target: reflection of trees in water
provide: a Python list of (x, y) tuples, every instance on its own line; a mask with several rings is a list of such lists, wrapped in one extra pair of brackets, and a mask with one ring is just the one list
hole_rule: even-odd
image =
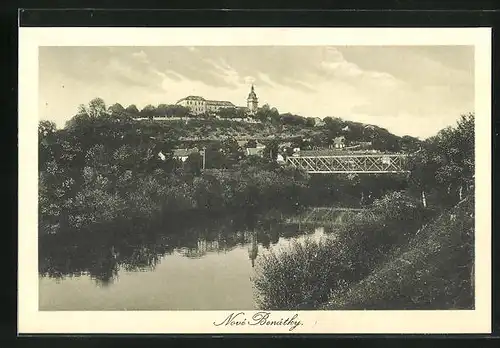
[(67, 276), (78, 276), (86, 273), (99, 284), (105, 286), (112, 283), (116, 279), (121, 268), (127, 271), (135, 271), (153, 269), (158, 263), (163, 255), (172, 252), (172, 248), (167, 244), (168, 239), (154, 233), (145, 233), (116, 229), (97, 228), (93, 230), (69, 231), (56, 235), (42, 236), (39, 240), (39, 270), (40, 274), (56, 278), (63, 278)]
[(250, 235), (250, 241), (248, 250), (249, 258), (251, 261), (252, 268), (253, 268), (255, 264), (255, 260), (258, 254), (258, 250), (257, 233), (255, 232)]
[(152, 271), (165, 255), (177, 252), (189, 258), (200, 258), (210, 253), (225, 253), (239, 247), (247, 247), (250, 261), (253, 266), (259, 253), (259, 245), (266, 249), (278, 242), (281, 237), (286, 239), (303, 234), (314, 233), (314, 228), (290, 224), (284, 225), (277, 221), (265, 221), (230, 218), (223, 219), (197, 219), (196, 225), (176, 224), (155, 228), (144, 224), (130, 224), (126, 226), (112, 226), (97, 228), (90, 230), (70, 231), (55, 235), (41, 236), (39, 247), (39, 274), (57, 278), (86, 274), (103, 286), (110, 284), (117, 278), (120, 269), (127, 271)]

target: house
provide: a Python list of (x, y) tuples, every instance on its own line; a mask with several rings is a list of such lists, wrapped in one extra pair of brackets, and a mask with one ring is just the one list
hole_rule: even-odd
[(345, 146), (345, 137), (343, 136), (338, 137), (334, 138), (334, 147), (338, 149), (339, 148), (344, 148)]
[(173, 158), (181, 161), (184, 162), (186, 161), (190, 154), (199, 152), (197, 148), (193, 148), (195, 149), (175, 149), (173, 152)]
[(292, 142), (288, 141), (286, 142), (280, 143), (279, 148), (282, 149), (290, 148), (292, 146)]
[(243, 149), (248, 142), (249, 141), (243, 140), (239, 140), (237, 141), (238, 147)]
[(260, 149), (264, 149), (265, 147), (265, 145), (260, 143), (260, 142), (257, 141), (256, 144), (256, 148)]
[(246, 155), (249, 156), (263, 156), (263, 152), (264, 148), (261, 148), (257, 147), (255, 148), (247, 148), (246, 151)]
[(208, 100), (203, 97), (194, 95), (188, 96), (177, 101), (176, 105), (180, 105), (184, 107), (188, 108), (193, 115), (198, 115), (207, 113), (212, 114), (217, 112), (222, 109), (238, 109), (249, 113), (250, 114), (255, 114), (258, 109), (258, 99), (254, 90), (254, 86), (252, 84), (251, 90), (248, 96), (247, 101), (247, 106), (245, 107), (236, 106), (232, 102), (223, 100)]
[(317, 117), (315, 118), (314, 119), (315, 123), (314, 126), (317, 127), (324, 126), (326, 124), (321, 118)]
[(372, 142), (370, 141), (368, 142), (360, 142), (356, 143), (360, 146), (360, 148), (364, 150), (371, 149), (372, 147)]
[(250, 117), (247, 117), (243, 120), (248, 123), (252, 123), (257, 124), (255, 123), (260, 123), (260, 121)]
[(277, 162), (284, 163), (285, 161), (285, 159), (283, 155), (279, 154), (277, 156)]

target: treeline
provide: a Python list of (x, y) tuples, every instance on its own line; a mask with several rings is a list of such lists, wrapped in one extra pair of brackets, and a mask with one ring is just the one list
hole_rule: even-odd
[[(190, 130), (177, 123), (135, 122), (130, 116), (107, 107), (101, 99), (95, 99), (86, 106), (81, 106), (78, 113), (59, 131), (53, 123), (45, 121), (39, 123), (39, 150), (40, 226), (55, 230), (61, 226), (77, 226), (136, 215), (147, 217), (183, 210), (205, 210), (227, 209), (231, 207), (264, 209), (269, 204), (284, 205), (367, 204), (391, 190), (407, 190), (420, 199), (423, 205), (455, 202), (472, 190), (474, 162), (474, 118), (472, 114), (463, 116), (457, 127), (443, 130), (438, 135), (423, 142), (407, 141), (407, 147), (418, 145), (419, 149), (411, 157), (411, 184), (404, 178), (373, 177), (354, 175), (311, 178), (303, 172), (277, 165), (275, 161), (280, 149), (281, 140), (277, 138), (265, 141), (262, 157), (245, 155), (245, 147), (255, 146), (251, 140), (243, 147), (233, 138), (198, 145), (205, 148), (205, 159), (198, 152), (192, 153), (184, 163), (173, 158), (174, 149), (181, 147), (180, 137)], [(327, 119), (323, 130), (327, 135), (346, 131), (343, 121)], [(209, 174), (202, 174), (203, 159), (206, 168), (217, 170)], [(351, 122), (346, 125), (355, 133), (360, 127)], [(364, 128), (363, 134), (378, 130), (374, 127)], [(397, 143), (403, 144), (404, 137)]]
[[(322, 120), (312, 117), (306, 117), (290, 113), (280, 113), (277, 109), (266, 104), (259, 108), (255, 114), (249, 114), (245, 109), (234, 107), (222, 108), (215, 112), (200, 114), (192, 114), (189, 108), (179, 105), (160, 104), (156, 106), (149, 104), (145, 106), (140, 110), (133, 104), (125, 107), (118, 103), (106, 107), (104, 101), (100, 98), (95, 98), (87, 105), (79, 105), (79, 114), (92, 114), (96, 109), (102, 112), (115, 117), (146, 118), (153, 120), (157, 118), (168, 118), (184, 120), (190, 120), (189, 126), (184, 122), (180, 122), (176, 127), (204, 128), (209, 120), (216, 128), (235, 128), (234, 124), (230, 123), (226, 124), (220, 121), (251, 119), (273, 129), (272, 133), (286, 132), (288, 126), (290, 132), (295, 132), (300, 129), (314, 131), (312, 136), (305, 136), (301, 137), (304, 149), (331, 146), (335, 137), (344, 136), (346, 144), (355, 144), (361, 142), (369, 143), (374, 150), (397, 152), (402, 151), (417, 151), (421, 142), (416, 138), (409, 136), (399, 137), (382, 128), (357, 122), (347, 121), (337, 117), (326, 117)], [(201, 125), (195, 122), (197, 120), (204, 120)], [(211, 132), (204, 132), (203, 136), (209, 136)]]
[[(180, 136), (195, 137), (251, 136), (266, 136), (273, 135), (283, 138), (296, 138), (294, 146), (305, 150), (332, 147), (336, 137), (344, 137), (346, 146), (362, 144), (370, 149), (388, 152), (415, 152), (421, 147), (421, 141), (415, 137), (407, 136), (399, 137), (391, 133), (386, 129), (357, 122), (344, 120), (338, 117), (326, 117), (322, 120), (289, 113), (280, 113), (277, 109), (266, 104), (259, 108), (255, 114), (248, 114), (246, 110), (239, 108), (221, 108), (216, 113), (192, 115), (189, 108), (178, 105), (159, 104), (158, 106), (147, 105), (140, 111), (134, 104), (124, 108), (121, 104), (116, 103), (108, 107), (101, 98), (95, 98), (87, 105), (80, 105), (78, 109), (78, 115), (106, 114), (111, 117), (125, 119), (147, 118), (154, 121), (158, 117), (165, 117), (174, 119), (166, 124), (156, 121), (163, 129), (175, 129)], [(251, 119), (258, 123), (234, 122), (229, 121)]]
[(438, 134), (423, 141), (418, 151), (410, 154), (409, 162), (410, 178), (414, 188), (419, 190), (418, 194), (424, 206), (428, 205), (429, 201), (436, 202), (449, 206), (455, 204), (467, 195), (474, 193), (475, 154), (475, 139), (474, 114), (470, 113), (461, 116), (455, 127), (448, 127), (438, 132)]
[[(141, 126), (127, 118), (123, 118), (108, 114), (103, 110), (90, 106), (86, 113), (81, 112), (70, 121), (64, 129), (57, 130), (53, 123), (45, 121), (39, 123), (39, 224), (41, 233), (52, 233), (129, 219), (163, 219), (173, 214), (192, 211), (212, 211), (236, 209), (264, 210), (273, 207), (293, 207), (299, 204), (308, 180), (307, 175), (292, 168), (283, 168), (269, 159), (256, 157), (234, 158), (230, 149), (232, 144), (223, 145), (227, 152), (220, 154), (228, 159), (227, 166), (232, 168), (230, 172), (219, 171), (209, 174), (200, 172), (199, 153), (183, 163), (173, 157), (173, 150), (177, 145), (175, 129), (158, 135), (154, 129)], [(164, 155), (163, 159), (158, 156), (160, 152)]]

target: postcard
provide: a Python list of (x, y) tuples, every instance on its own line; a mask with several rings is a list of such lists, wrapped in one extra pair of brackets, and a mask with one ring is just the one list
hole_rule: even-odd
[(20, 333), (199, 333), (346, 334), (375, 333), (491, 333), (491, 128), (491, 29), (485, 28), (20, 28), (19, 32), (19, 251), (18, 325)]

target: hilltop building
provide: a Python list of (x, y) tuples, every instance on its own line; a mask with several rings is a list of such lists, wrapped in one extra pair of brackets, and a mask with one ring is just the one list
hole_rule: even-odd
[(225, 108), (229, 108), (244, 109), (247, 113), (251, 114), (255, 114), (258, 109), (258, 99), (254, 90), (254, 86), (252, 84), (251, 90), (248, 96), (247, 101), (247, 106), (245, 107), (235, 106), (232, 102), (226, 101), (212, 100), (208, 100), (200, 96), (189, 96), (181, 99), (177, 101), (176, 105), (180, 105), (190, 109), (191, 113), (195, 115), (207, 113), (215, 113), (221, 109)]

